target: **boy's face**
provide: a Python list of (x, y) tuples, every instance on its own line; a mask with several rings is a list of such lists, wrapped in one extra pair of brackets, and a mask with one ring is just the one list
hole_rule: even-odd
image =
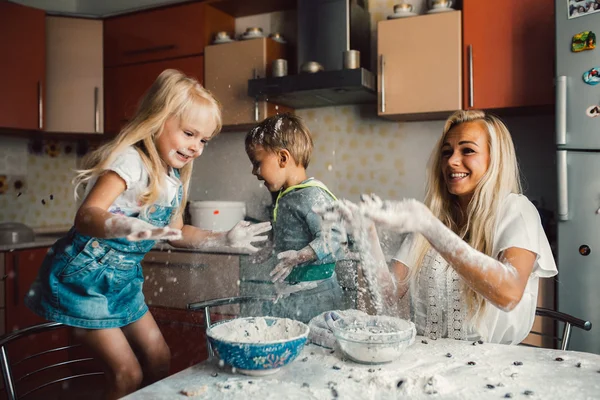
[(276, 153), (265, 150), (262, 146), (257, 145), (249, 156), (253, 166), (252, 172), (259, 180), (264, 181), (265, 185), (270, 192), (277, 192), (286, 184), (286, 175), (285, 162), (282, 162), (280, 155)]

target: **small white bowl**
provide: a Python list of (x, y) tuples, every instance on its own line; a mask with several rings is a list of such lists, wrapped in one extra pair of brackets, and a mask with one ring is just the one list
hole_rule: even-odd
[(387, 363), (396, 359), (415, 341), (416, 329), (413, 322), (389, 316), (359, 316), (339, 319), (332, 324), (334, 334), (341, 349), (347, 357), (359, 363), (372, 364)]

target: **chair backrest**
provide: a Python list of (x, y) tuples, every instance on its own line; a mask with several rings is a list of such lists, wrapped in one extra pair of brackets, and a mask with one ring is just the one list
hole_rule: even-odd
[(580, 319), (565, 313), (545, 308), (538, 307), (536, 310), (536, 316), (551, 320), (554, 324), (552, 331), (552, 334), (532, 330), (529, 334), (540, 336), (544, 340), (550, 340), (554, 349), (568, 350), (569, 340), (570, 342), (571, 329), (573, 326), (588, 331), (592, 330), (592, 323), (589, 321)]
[[(93, 359), (88, 357), (74, 358), (74, 349), (81, 345), (69, 345), (69, 339), (66, 331), (68, 327), (60, 323), (50, 322), (29, 327), (6, 334), (0, 338), (0, 366), (4, 380), (4, 388), (8, 400), (27, 399), (30, 395), (63, 388), (57, 384), (63, 385), (74, 379), (104, 374), (99, 371), (88, 371)], [(43, 398), (50, 398), (45, 394)]]

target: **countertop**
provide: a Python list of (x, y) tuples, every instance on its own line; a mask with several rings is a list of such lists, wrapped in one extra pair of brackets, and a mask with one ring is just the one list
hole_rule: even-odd
[(181, 391), (186, 390), (197, 393), (194, 399), (302, 399), (410, 399), (480, 399), (484, 398), (557, 399), (596, 399), (600, 397), (600, 355), (596, 354), (484, 343), (480, 344), (449, 339), (427, 340), (418, 336), (414, 344), (397, 360), (389, 364), (365, 365), (344, 360), (339, 350), (334, 352), (315, 345), (306, 345), (298, 358), (275, 374), (261, 377), (247, 376), (233, 372), (230, 366), (221, 367), (215, 358), (196, 365), (144, 388), (126, 397), (127, 400), (150, 400), (187, 398)]
[[(35, 240), (31, 242), (27, 242), (5, 245), (0, 245), (0, 252), (6, 252), (16, 250), (20, 250), (43, 247), (50, 247), (59, 239), (67, 233), (35, 234)], [(224, 254), (229, 255), (248, 255), (251, 253), (241, 251), (238, 249), (229, 249), (231, 250), (223, 249), (218, 251), (191, 249), (176, 248), (165, 242), (157, 242), (153, 249), (157, 251), (185, 252), (194, 253)]]

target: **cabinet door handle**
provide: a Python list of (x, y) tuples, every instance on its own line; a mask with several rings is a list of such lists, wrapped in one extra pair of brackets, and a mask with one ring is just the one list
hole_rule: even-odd
[(15, 253), (14, 256), (14, 283), (13, 281), (14, 289), (14, 304), (15, 306), (19, 304), (19, 254)]
[(99, 102), (99, 89), (98, 87), (94, 87), (94, 132), (97, 133), (100, 131), (100, 121)]
[(468, 51), (468, 87), (469, 95), (468, 106), (470, 107), (474, 107), (474, 93), (473, 70), (473, 49), (472, 45), (468, 45), (467, 49)]
[(380, 55), (380, 78), (381, 92), (380, 107), (380, 111), (381, 113), (385, 113), (386, 108), (385, 97), (385, 59), (384, 54)]
[(148, 53), (152, 53), (156, 52), (172, 50), (176, 48), (177, 46), (173, 44), (169, 44), (171, 45), (165, 45), (152, 47), (141, 49), (132, 50), (124, 52), (123, 54), (127, 56), (131, 56)]
[[(258, 99), (259, 98), (255, 97), (254, 104), (254, 121), (257, 122), (259, 121), (259, 104)], [(258, 75), (257, 70), (255, 67), (253, 70), (253, 78), (251, 79), (258, 79)]]
[(43, 91), (42, 82), (38, 80), (38, 127), (40, 130), (43, 129)]

